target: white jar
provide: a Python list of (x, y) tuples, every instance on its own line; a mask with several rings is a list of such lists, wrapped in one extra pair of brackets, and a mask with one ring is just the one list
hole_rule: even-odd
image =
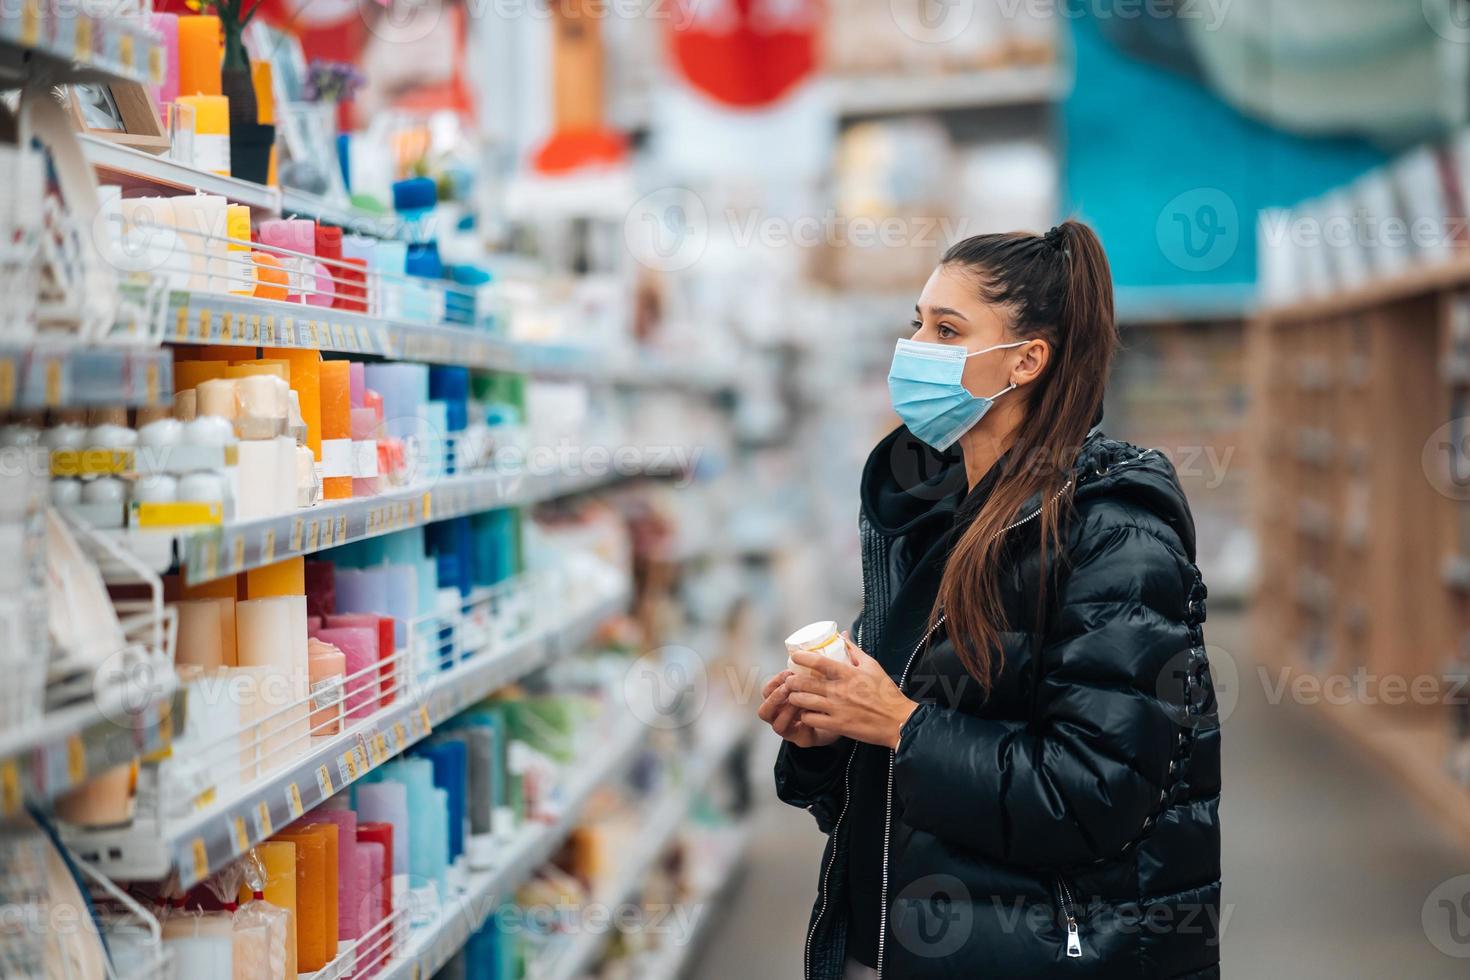
[[(820, 621), (808, 625), (796, 631), (786, 638), (785, 644), (789, 654), (799, 652), (813, 653), (843, 663), (850, 663), (846, 650), (846, 645), (835, 621)], [(788, 657), (788, 670), (810, 672), (809, 668), (801, 667)]]

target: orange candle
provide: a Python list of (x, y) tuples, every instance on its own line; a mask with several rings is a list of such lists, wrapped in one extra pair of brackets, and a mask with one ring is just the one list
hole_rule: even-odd
[(262, 125), (275, 125), (273, 82), (273, 71), (271, 61), (258, 59), (251, 63), (252, 78), (258, 109), (257, 122)]
[(320, 380), (323, 467), (326, 472), (333, 473), (346, 469), (346, 475), (323, 477), (323, 495), (325, 499), (347, 499), (352, 497), (351, 459), (350, 384), (350, 362), (343, 361), (323, 361), (321, 365)]
[(304, 558), (299, 556), (286, 559), (245, 572), (245, 599), (251, 599), (284, 596), (305, 595)]
[(219, 18), (210, 14), (178, 17), (179, 95), (184, 96), (198, 95), (221, 96), (221, 72), (223, 51)]
[(287, 286), (288, 276), (277, 256), (255, 250), (252, 254), (252, 259), (255, 265), (255, 274), (256, 282), (253, 294), (258, 298), (285, 300), (288, 294)]
[[(271, 839), (256, 846), (254, 850), (263, 867), (266, 879), (261, 895), (265, 901), (287, 912), (287, 928), (285, 976), (294, 978), (297, 974), (298, 926), (298, 911), (296, 865), (296, 845), (291, 841)], [(242, 885), (240, 902), (249, 901), (252, 896), (247, 885)]]
[[(326, 966), (336, 955), (336, 931), (332, 931), (330, 947), (327, 942), (328, 912), (330, 908), (334, 927), (337, 902), (337, 879), (334, 866), (328, 876), (328, 835), (318, 829), (321, 825), (293, 829), (277, 834), (274, 839), (294, 843), (296, 851), (297, 955), (299, 972), (315, 972)], [(334, 838), (331, 842), (331, 860), (335, 865), (337, 846)], [(328, 825), (335, 837), (335, 826)]]
[(312, 450), (314, 458), (319, 462), (321, 458), (322, 420), (321, 405), (321, 356), (318, 351), (283, 348), (267, 348), (263, 350), (263, 358), (284, 360), (290, 364), (289, 384), (298, 394), (302, 418), (307, 430), (307, 446)]

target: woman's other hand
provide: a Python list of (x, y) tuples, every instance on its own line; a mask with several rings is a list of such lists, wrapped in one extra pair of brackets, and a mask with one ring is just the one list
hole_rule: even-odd
[(799, 747), (808, 748), (833, 744), (840, 736), (836, 733), (819, 732), (800, 722), (799, 718), (800, 710), (787, 701), (791, 690), (788, 682), (796, 675), (791, 670), (783, 670), (767, 682), (762, 692), (763, 700), (758, 710), (758, 717), (770, 725), (779, 736)]
[(851, 663), (845, 664), (816, 654), (797, 652), (792, 654), (792, 662), (811, 672), (793, 674), (785, 683), (789, 690), (788, 703), (799, 710), (797, 723), (825, 736), (842, 736), (896, 750), (901, 728), (918, 705), (903, 694), (877, 661), (847, 640), (847, 650)]

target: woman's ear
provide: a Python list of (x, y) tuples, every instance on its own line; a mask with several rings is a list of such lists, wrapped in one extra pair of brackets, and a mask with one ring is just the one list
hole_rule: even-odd
[(1042, 375), (1049, 363), (1051, 351), (1049, 342), (1044, 339), (1037, 338), (1026, 346), (1016, 349), (1017, 359), (1010, 372), (1010, 383), (1019, 387), (1031, 383)]

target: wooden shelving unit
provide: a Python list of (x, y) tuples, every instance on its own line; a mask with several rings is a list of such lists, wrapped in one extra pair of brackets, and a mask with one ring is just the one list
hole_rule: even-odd
[[(1309, 698), (1370, 759), (1388, 768), (1460, 841), (1470, 848), (1470, 775), (1455, 767), (1452, 696), (1470, 697), (1450, 680), (1470, 648), (1470, 579), (1451, 574), (1470, 558), (1470, 474), (1469, 443), (1445, 438), (1452, 419), (1470, 417), (1470, 378), (1461, 366), (1470, 340), (1470, 260), (1461, 260), (1326, 298), (1263, 311), (1247, 327), (1247, 359), (1255, 481), (1251, 507), (1262, 556), (1252, 616), (1252, 650), (1267, 667), (1309, 674), (1324, 686)], [(1451, 465), (1467, 480), (1457, 492), (1449, 479)]]

